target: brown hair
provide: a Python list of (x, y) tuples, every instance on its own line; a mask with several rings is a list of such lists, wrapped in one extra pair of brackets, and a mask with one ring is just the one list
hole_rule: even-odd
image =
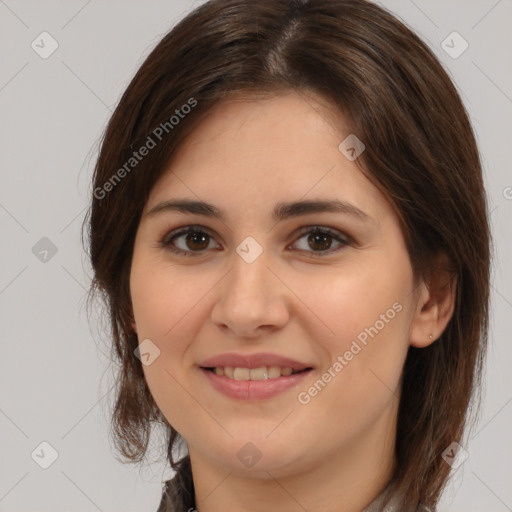
[[(283, 90), (314, 91), (351, 119), (352, 130), (367, 146), (359, 160), (370, 179), (387, 195), (399, 215), (415, 275), (426, 278), (434, 272), (439, 253), (446, 255), (457, 282), (454, 315), (440, 338), (426, 349), (410, 348), (404, 369), (396, 439), (397, 464), (394, 479), (403, 499), (401, 510), (410, 510), (419, 503), (435, 505), (451, 471), (440, 455), (447, 446), (462, 439), (475, 390), (479, 389), (488, 328), (490, 238), (479, 154), (468, 116), (453, 83), (426, 44), (400, 21), (376, 4), (362, 0), (211, 0), (193, 11), (162, 39), (140, 68), (123, 95), (106, 129), (94, 175), (94, 195), (89, 215), (90, 255), (95, 274), (92, 291), (100, 292), (109, 309), (114, 351), (120, 367), (113, 421), (114, 441), (125, 458), (135, 462), (144, 459), (153, 423), (163, 423), (168, 433), (167, 457), (174, 468), (173, 448), (180, 437), (159, 411), (146, 384), (140, 361), (133, 355), (138, 341), (133, 329), (129, 277), (135, 235), (142, 211), (153, 185), (164, 172), (180, 144), (215, 104), (237, 92), (274, 94)], [(127, 166), (135, 151), (150, 138), (158, 142), (144, 158)], [(159, 126), (162, 142), (154, 134)]]

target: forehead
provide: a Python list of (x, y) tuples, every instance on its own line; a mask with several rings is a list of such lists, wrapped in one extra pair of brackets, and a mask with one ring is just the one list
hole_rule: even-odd
[(349, 124), (343, 115), (336, 107), (317, 95), (287, 91), (270, 96), (260, 97), (244, 96), (240, 93), (216, 104), (179, 149), (174, 159), (175, 164), (185, 152), (189, 162), (194, 156), (193, 151), (199, 152), (199, 158), (205, 158), (201, 146), (207, 146), (207, 153), (213, 157), (229, 156), (230, 161), (236, 162), (250, 156), (259, 160), (277, 161), (278, 157), (286, 156), (287, 162), (295, 162), (307, 157), (315, 160), (319, 158), (318, 149), (328, 144), (337, 146), (343, 137), (350, 134)]
[(386, 200), (363, 173), (355, 161), (351, 161), (339, 149), (339, 144), (350, 135), (350, 126), (340, 111), (318, 96), (287, 92), (272, 97), (260, 98), (237, 97), (218, 103), (198, 125), (177, 151), (168, 169), (154, 187), (146, 209), (150, 209), (158, 202), (174, 197), (193, 197), (245, 211), (265, 208), (270, 211), (277, 202), (313, 198), (349, 200), (356, 206), (370, 214), (378, 215), (378, 205)]

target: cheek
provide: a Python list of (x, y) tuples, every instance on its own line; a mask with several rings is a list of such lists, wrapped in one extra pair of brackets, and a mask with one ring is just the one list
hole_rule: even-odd
[[(340, 270), (304, 283), (301, 292), (314, 312), (330, 330), (330, 336), (324, 336), (325, 347), (331, 355), (349, 349), (352, 341), (358, 340), (363, 344), (378, 335), (384, 345), (384, 339), (392, 338), (398, 342), (405, 335), (399, 336), (407, 330), (407, 316), (404, 312), (410, 299), (408, 297), (410, 290), (410, 276), (389, 268), (384, 269), (369, 258), (365, 265), (351, 265), (349, 271)], [(400, 265), (394, 265), (395, 270)]]
[[(188, 380), (183, 363), (187, 360), (187, 349), (196, 335), (196, 322), (189, 322), (195, 312), (194, 305), (199, 301), (198, 290), (181, 283), (173, 271), (172, 285), (163, 272), (150, 272), (146, 274), (141, 267), (134, 267), (131, 278), (131, 287), (134, 315), (137, 326), (139, 344), (148, 339), (156, 345), (158, 355), (150, 364), (142, 366), (145, 378), (154, 400), (159, 409), (178, 432), (189, 432), (189, 422), (205, 423), (200, 410), (191, 406), (190, 397), (184, 390), (184, 385)], [(183, 410), (187, 410), (186, 420), (183, 424)]]
[(322, 284), (318, 282), (308, 292), (321, 318), (334, 334), (322, 337), (322, 347), (327, 357), (325, 366), (314, 382), (307, 383), (313, 388), (303, 388), (302, 404), (310, 398), (318, 412), (319, 417), (325, 415), (322, 404), (337, 404), (328, 412), (333, 418), (339, 416), (339, 420), (350, 429), (351, 421), (354, 432), (360, 424), (365, 421), (362, 417), (374, 418), (392, 401), (399, 384), (404, 361), (408, 350), (409, 317), (408, 313), (412, 275), (398, 270), (408, 268), (397, 263), (393, 266), (370, 264), (360, 267), (349, 273), (340, 273)]
[[(198, 276), (187, 270), (167, 265), (161, 261), (144, 261), (134, 257), (130, 281), (130, 285), (134, 314), (140, 339), (147, 338), (153, 339), (165, 349), (179, 346), (178, 339), (186, 339), (187, 332), (193, 333), (199, 326), (197, 316), (201, 311), (200, 304), (215, 283), (214, 276), (207, 274), (203, 276)], [(173, 340), (171, 346), (168, 340)]]
[[(216, 282), (213, 276), (207, 273), (203, 276), (193, 275), (186, 271), (135, 253), (133, 259), (130, 283), (132, 301), (139, 342), (149, 338), (158, 348), (158, 355), (150, 365), (143, 365), (143, 370), (148, 386), (157, 405), (174, 428), (180, 432), (190, 430), (190, 422), (204, 423), (205, 418), (200, 408), (191, 407), (191, 399), (185, 388), (190, 378), (191, 367), (194, 363), (189, 349), (205, 321), (202, 305), (208, 293)], [(188, 411), (184, 419), (183, 410)]]

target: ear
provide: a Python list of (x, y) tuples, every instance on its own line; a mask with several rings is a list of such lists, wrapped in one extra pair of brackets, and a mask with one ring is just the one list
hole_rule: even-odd
[(454, 272), (449, 269), (448, 257), (444, 255), (437, 257), (435, 268), (427, 282), (422, 281), (417, 294), (418, 300), (411, 327), (410, 338), (410, 345), (419, 348), (427, 347), (440, 337), (452, 317), (454, 311), (457, 281)]

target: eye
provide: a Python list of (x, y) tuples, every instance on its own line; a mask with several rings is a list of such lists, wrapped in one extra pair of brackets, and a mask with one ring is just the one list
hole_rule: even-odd
[[(292, 246), (297, 245), (299, 250), (309, 252), (315, 257), (333, 253), (338, 251), (349, 245), (351, 241), (349, 237), (344, 235), (339, 232), (325, 227), (316, 226), (307, 228)], [(338, 245), (332, 250), (333, 241), (337, 242)]]
[(208, 249), (213, 249), (210, 245), (214, 238), (200, 226), (188, 226), (177, 231), (174, 231), (165, 236), (161, 243), (162, 246), (174, 253), (186, 256), (191, 256), (195, 253), (200, 253)]
[[(349, 236), (337, 231), (329, 228), (318, 226), (312, 226), (304, 229), (298, 239), (287, 247), (292, 247), (296, 246), (296, 250), (307, 252), (314, 257), (320, 257), (337, 252), (351, 244), (352, 240)], [(187, 256), (198, 256), (209, 250), (217, 250), (221, 248), (214, 241), (213, 237), (202, 226), (187, 226), (187, 227), (176, 230), (166, 235), (160, 243), (162, 247), (176, 254)], [(337, 243), (333, 250), (333, 242)]]

